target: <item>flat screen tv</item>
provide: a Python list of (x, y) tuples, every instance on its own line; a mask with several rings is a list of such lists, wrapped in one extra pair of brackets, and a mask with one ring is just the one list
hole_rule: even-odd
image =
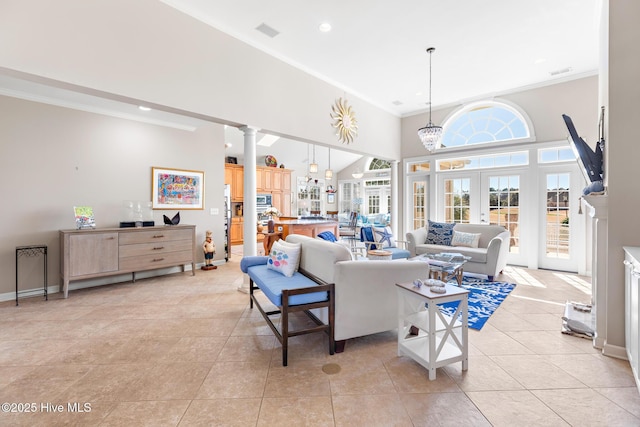
[(594, 151), (578, 134), (573, 124), (572, 119), (568, 116), (563, 114), (562, 116), (568, 129), (570, 137), (569, 139), (573, 150), (577, 158), (580, 167), (588, 183), (598, 182), (603, 180), (603, 159), (602, 150), (598, 142)]

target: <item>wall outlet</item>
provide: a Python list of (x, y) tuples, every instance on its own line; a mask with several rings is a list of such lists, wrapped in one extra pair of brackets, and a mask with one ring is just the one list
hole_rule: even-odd
[(218, 215), (219, 213), (219, 209), (217, 208), (211, 208), (210, 211), (210, 215)]

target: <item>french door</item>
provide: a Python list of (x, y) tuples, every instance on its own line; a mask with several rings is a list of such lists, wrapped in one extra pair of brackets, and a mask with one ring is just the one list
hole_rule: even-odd
[(409, 213), (407, 230), (414, 230), (423, 227), (427, 224), (428, 213), (429, 193), (429, 177), (425, 175), (426, 176), (412, 176), (409, 180), (408, 192), (407, 196), (409, 207)]
[(539, 196), (540, 216), (538, 235), (538, 248), (539, 268), (568, 271), (579, 271), (579, 258), (584, 256), (584, 233), (578, 230), (584, 230), (584, 215), (578, 215), (579, 194), (584, 184), (576, 165), (564, 165), (560, 166), (541, 167), (539, 174), (539, 187), (541, 191)]
[(438, 217), (447, 222), (472, 223), (502, 225), (511, 232), (508, 261), (510, 264), (527, 265), (527, 234), (526, 225), (531, 223), (526, 220), (526, 198), (522, 197), (524, 192), (528, 190), (525, 184), (526, 169), (518, 169), (498, 172), (494, 171), (468, 172), (439, 174), (438, 181), (438, 188), (437, 209)]

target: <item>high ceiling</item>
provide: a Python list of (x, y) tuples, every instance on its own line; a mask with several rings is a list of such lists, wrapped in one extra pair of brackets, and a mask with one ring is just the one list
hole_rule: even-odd
[[(160, 0), (171, 6), (344, 90), (346, 95), (357, 96), (400, 117), (420, 113), (428, 110), (429, 57), (425, 48), (436, 47), (432, 60), (432, 94), (433, 108), (494, 96), (514, 90), (592, 75), (597, 72), (601, 0), (403, 0), (394, 2), (382, 0), (325, 0), (321, 1), (279, 0)], [(20, 80), (0, 75), (0, 93), (76, 108), (189, 129), (198, 126), (198, 120), (157, 111), (147, 112), (143, 118), (133, 105)], [(266, 154), (272, 154), (288, 168), (304, 168), (312, 151), (307, 144), (281, 139), (269, 147), (257, 147), (258, 165)], [(227, 155), (242, 158), (243, 137), (239, 130), (229, 127), (224, 138), (233, 145), (227, 149)], [(359, 155), (331, 149), (331, 167), (339, 170), (359, 159)], [(328, 149), (318, 146), (315, 153), (321, 171), (328, 166)], [(331, 32), (320, 32), (318, 26), (325, 22), (332, 25)], [(278, 34), (272, 37), (264, 33), (265, 25), (267, 32), (274, 29)]]
[[(386, 0), (328, 0), (316, 1), (284, 0), (161, 0), (167, 4), (280, 59), (344, 89), (346, 94), (359, 96), (381, 108), (401, 116), (423, 111), (427, 108), (429, 57), (425, 49), (435, 47), (432, 59), (432, 105), (436, 107), (499, 94), (514, 89), (591, 75), (597, 73), (601, 0)], [(258, 30), (261, 25), (279, 33), (272, 37)], [(320, 23), (329, 23), (332, 28), (328, 33), (319, 31)]]

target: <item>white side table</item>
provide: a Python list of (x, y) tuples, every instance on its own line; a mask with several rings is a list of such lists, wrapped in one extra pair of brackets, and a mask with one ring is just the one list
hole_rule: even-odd
[[(398, 356), (407, 355), (429, 370), (429, 379), (433, 381), (436, 377), (436, 368), (460, 361), (464, 372), (468, 369), (468, 290), (446, 284), (446, 293), (440, 294), (432, 292), (429, 287), (425, 286), (418, 288), (411, 283), (402, 283), (397, 285), (399, 309), (398, 348)], [(437, 305), (460, 300), (456, 311), (452, 317), (440, 312)], [(418, 335), (411, 334), (417, 327)]]

